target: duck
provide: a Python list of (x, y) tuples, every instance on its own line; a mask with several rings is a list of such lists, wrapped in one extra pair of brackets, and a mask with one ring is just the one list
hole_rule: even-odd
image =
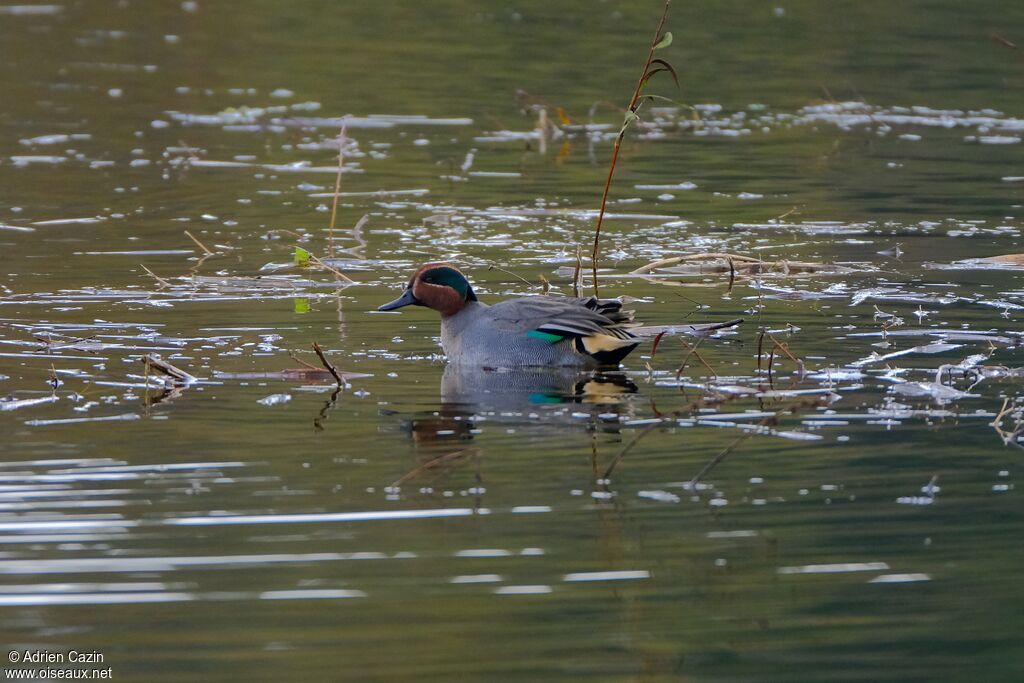
[(401, 296), (379, 307), (377, 311), (393, 311), (412, 305), (431, 308), (441, 315), (441, 345), (449, 363), (493, 370), (535, 367), (592, 369), (617, 367), (644, 339), (665, 331), (701, 335), (739, 325), (742, 318), (716, 323), (663, 326), (646, 326), (634, 321), (634, 311), (623, 310), (623, 302), (592, 297), (584, 298), (548, 296), (531, 296), (509, 299), (490, 305), (479, 300), (465, 274), (450, 262), (423, 263), (411, 276)]

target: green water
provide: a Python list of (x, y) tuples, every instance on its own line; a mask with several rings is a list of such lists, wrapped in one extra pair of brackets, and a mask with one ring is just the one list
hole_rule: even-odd
[[(458, 260), (484, 301), (542, 292), (541, 276), (568, 295), (577, 244), (587, 251), (612, 143), (660, 10), (656, 3), (158, 3), (86, 1), (46, 6), (0, 6), (0, 250), (0, 632), (7, 650), (100, 651), (116, 680), (1019, 681), (1024, 674), (1021, 635), (1024, 512), (1014, 485), (1022, 448), (990, 425), (1005, 405), (1001, 428), (1013, 433), (1024, 400), (1018, 368), (1024, 293), (1018, 271), (958, 261), (1020, 252), (1024, 55), (990, 36), (1024, 45), (1024, 7), (1009, 3), (679, 3), (669, 21), (681, 89), (655, 88), (686, 106), (647, 109), (624, 143), (604, 229), (602, 296), (628, 296), (644, 323), (746, 320), (738, 332), (700, 341), (697, 358), (674, 336), (637, 350), (612, 377), (446, 373), (433, 312), (376, 313), (424, 260)], [(711, 252), (830, 265), (823, 273), (722, 274), (626, 275), (660, 257)], [(342, 393), (324, 382), (241, 375), (315, 364), (314, 340), (351, 379)], [(167, 395), (146, 377), (140, 358), (151, 351), (200, 379)], [(287, 269), (296, 243), (325, 259), (333, 236), (335, 264), (357, 284), (341, 287), (327, 271)], [(336, 231), (329, 232), (339, 118), (349, 115)], [(541, 106), (558, 129), (546, 140), (535, 131)], [(216, 253), (206, 259), (185, 229)]]

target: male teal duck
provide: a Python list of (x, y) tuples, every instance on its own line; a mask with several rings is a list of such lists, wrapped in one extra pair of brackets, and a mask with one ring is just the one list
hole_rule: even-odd
[(614, 300), (541, 296), (521, 297), (500, 302), (490, 306), (479, 301), (465, 275), (449, 263), (426, 263), (414, 273), (400, 298), (378, 307), (379, 311), (392, 311), (408, 305), (426, 306), (441, 313), (441, 344), (450, 363), (488, 368), (536, 367), (571, 367), (591, 369), (618, 365), (646, 337), (654, 336), (663, 329), (681, 333), (700, 334), (737, 325), (742, 320), (706, 324), (646, 327), (633, 321), (633, 312), (622, 310), (622, 303)]

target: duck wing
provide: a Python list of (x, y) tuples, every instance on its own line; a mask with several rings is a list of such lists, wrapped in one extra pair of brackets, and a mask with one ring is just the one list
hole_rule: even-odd
[(602, 334), (625, 340), (634, 338), (629, 329), (638, 325), (633, 322), (633, 311), (623, 311), (621, 302), (608, 300), (546, 297), (537, 296), (508, 300), (491, 306), (488, 310), (488, 315), (493, 318), (497, 326), (507, 331), (524, 333), (539, 332), (565, 338)]
[(525, 297), (502, 302), (490, 307), (488, 312), (498, 328), (555, 344), (568, 340), (573, 342), (572, 347), (576, 352), (592, 356), (599, 364), (618, 364), (640, 341), (629, 331), (638, 324), (633, 322), (633, 311), (623, 311), (621, 302), (610, 300), (543, 297)]

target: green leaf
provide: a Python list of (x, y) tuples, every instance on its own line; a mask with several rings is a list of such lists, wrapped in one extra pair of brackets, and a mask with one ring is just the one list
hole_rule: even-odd
[(627, 110), (624, 119), (622, 126), (620, 130), (620, 135), (625, 131), (630, 124), (639, 119), (638, 115), (632, 110)]
[(294, 262), (296, 266), (303, 267), (308, 267), (310, 264), (310, 253), (306, 250), (300, 247), (296, 247), (294, 254)]
[(654, 49), (661, 49), (667, 47), (672, 44), (673, 36), (671, 32), (666, 32), (663, 36), (658, 43), (655, 44)]
[(667, 61), (660, 59), (653, 59), (650, 65), (658, 67), (648, 72), (647, 78), (650, 78), (653, 74), (661, 71), (665, 71), (669, 72), (674, 81), (677, 88), (679, 87), (679, 82), (677, 74), (674, 68)]
[(651, 94), (646, 94), (638, 98), (638, 105), (648, 101), (661, 101), (682, 107), (688, 107), (688, 105), (684, 105), (677, 101), (667, 97)]
[(297, 314), (304, 314), (309, 312), (310, 308), (309, 299), (305, 298), (293, 298), (294, 306), (294, 312)]

